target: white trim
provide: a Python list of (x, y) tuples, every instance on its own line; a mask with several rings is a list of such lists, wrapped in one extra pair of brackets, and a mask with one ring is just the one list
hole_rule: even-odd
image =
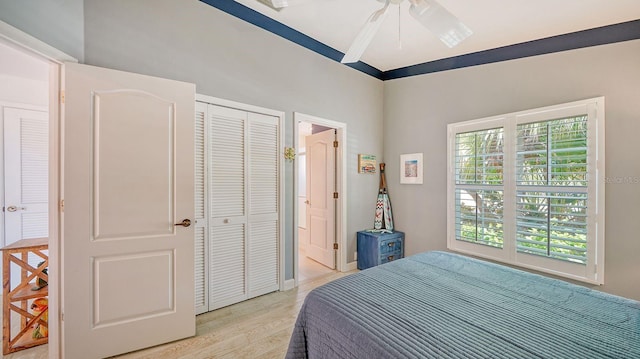
[(287, 291), (292, 289), (296, 287), (296, 279), (289, 279), (284, 281), (284, 285), (282, 291)]
[(357, 261), (355, 261), (347, 263), (346, 267), (344, 271), (345, 272), (353, 271), (357, 269)]
[[(281, 120), (280, 125), (282, 125), (284, 120), (285, 114), (283, 111), (275, 110), (257, 106), (234, 101), (218, 98), (212, 96), (200, 94), (196, 94), (196, 101), (203, 102), (219, 106), (224, 107), (262, 114), (278, 117)], [(282, 147), (281, 152), (283, 153), (284, 149)], [(284, 133), (283, 131), (280, 132)]]
[[(447, 129), (448, 133), (447, 206), (447, 248), (452, 250), (580, 281), (593, 284), (604, 284), (604, 228), (605, 224), (604, 205), (605, 192), (604, 161), (605, 152), (604, 140), (604, 97), (594, 98), (469, 121), (449, 124)], [(588, 187), (577, 192), (588, 192), (587, 220), (587, 248), (586, 265), (578, 264), (525, 253), (518, 252), (516, 242), (515, 200), (518, 187), (515, 182), (516, 150), (517, 124), (552, 120), (558, 118), (565, 118), (579, 115), (587, 115), (589, 131), (587, 145)], [(503, 242), (503, 248), (480, 245), (455, 239), (455, 208), (454, 189), (466, 187), (455, 184), (455, 134), (488, 129), (491, 128), (504, 128), (504, 161), (503, 184), (498, 188), (504, 191), (503, 224), (503, 238), (508, 239)], [(540, 186), (537, 191), (553, 190), (549, 187)], [(481, 184), (472, 187), (483, 188)]]
[(284, 226), (285, 218), (285, 193), (284, 149), (284, 126), (285, 112), (261, 107), (223, 99), (201, 94), (196, 94), (196, 102), (202, 102), (218, 106), (231, 108), (245, 111), (273, 116), (278, 118), (278, 124), (279, 128), (278, 137), (279, 142), (278, 147), (279, 187), (278, 219), (279, 227), (279, 236), (278, 251), (279, 289), (281, 291), (286, 290), (285, 275), (285, 268), (286, 264), (285, 257), (285, 224)]
[(62, 179), (60, 170), (63, 165), (60, 154), (61, 132), (61, 107), (59, 101), (60, 90), (64, 88), (61, 79), (64, 62), (71, 62), (77, 63), (78, 60), (22, 31), (0, 20), (0, 42), (18, 49), (28, 54), (50, 62), (49, 83), (49, 113), (50, 123), (49, 134), (50, 138), (49, 155), (49, 266), (49, 358), (62, 358), (62, 338), (60, 317), (62, 316), (61, 299), (61, 265), (60, 248), (61, 234), (59, 204), (62, 197), (60, 186)]
[[(298, 287), (299, 281), (299, 230), (298, 232), (299, 218), (298, 199), (299, 193), (298, 184), (299, 162), (297, 156), (293, 162), (293, 207), (292, 209), (293, 217), (293, 273), (294, 287)], [(299, 126), (294, 112), (293, 129), (293, 144), (294, 150), (297, 154), (299, 147)], [(306, 143), (305, 145), (305, 152), (306, 150)]]
[(31, 55), (36, 56), (44, 60), (53, 62), (58, 64), (62, 64), (65, 62), (73, 62), (77, 64), (78, 60), (61, 51), (14, 27), (0, 20), (0, 42), (18, 49)]
[(5, 102), (0, 100), (0, 108), (12, 108), (29, 110), (38, 111), (48, 112), (49, 110), (49, 106), (45, 105), (36, 105), (23, 103)]
[[(298, 122), (306, 122), (336, 129), (339, 144), (336, 159), (338, 171), (338, 186), (337, 190), (339, 194), (336, 219), (337, 236), (336, 240), (339, 248), (336, 261), (336, 269), (341, 272), (345, 272), (356, 266), (357, 262), (347, 263), (347, 237), (346, 228), (347, 220), (346, 216), (347, 210), (347, 171), (346, 167), (347, 125), (348, 124), (317, 117), (298, 112), (294, 112), (294, 148), (297, 150), (299, 146), (298, 139)], [(299, 274), (298, 275), (299, 260), (298, 256), (299, 244), (299, 238), (297, 229), (298, 223), (298, 209), (297, 200), (294, 200), (293, 206), (294, 220), (294, 231), (293, 235), (294, 241), (293, 249), (294, 253), (294, 278), (297, 287)], [(295, 160), (294, 167), (294, 199), (298, 199), (298, 164)]]

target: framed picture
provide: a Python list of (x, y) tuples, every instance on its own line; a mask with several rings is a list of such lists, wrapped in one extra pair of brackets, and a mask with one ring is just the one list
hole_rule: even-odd
[(376, 159), (376, 155), (358, 154), (358, 173), (375, 174), (377, 165)]
[(400, 184), (423, 184), (423, 153), (414, 153), (412, 154), (402, 154), (400, 160)]

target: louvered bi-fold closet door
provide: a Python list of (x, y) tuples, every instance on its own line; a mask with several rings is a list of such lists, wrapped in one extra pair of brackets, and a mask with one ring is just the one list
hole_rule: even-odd
[(248, 257), (247, 266), (248, 296), (252, 297), (278, 290), (278, 258), (279, 218), (278, 214), (279, 160), (278, 152), (279, 144), (279, 121), (277, 117), (253, 113), (248, 113), (248, 198), (249, 202), (248, 235)]
[(209, 311), (208, 284), (208, 269), (209, 261), (207, 239), (207, 217), (206, 194), (205, 190), (208, 177), (206, 171), (206, 153), (205, 140), (207, 133), (205, 123), (205, 119), (207, 115), (207, 104), (197, 101), (195, 115), (195, 131), (194, 135), (195, 143), (195, 202), (195, 216), (194, 220), (195, 232), (194, 260), (195, 268), (194, 285), (195, 283), (195, 311), (197, 315)]
[(195, 178), (196, 227), (195, 240), (195, 272), (196, 290), (195, 297), (196, 313), (200, 314), (279, 289), (279, 259), (278, 255), (280, 234), (279, 202), (280, 172), (279, 152), (280, 144), (280, 118), (272, 116), (198, 102), (196, 107), (195, 130)]
[(214, 310), (247, 299), (246, 272), (246, 232), (247, 228), (246, 201), (247, 178), (245, 168), (246, 145), (245, 140), (245, 127), (247, 120), (247, 112), (229, 108), (209, 105), (208, 110), (209, 133), (208, 137), (209, 143), (209, 213), (210, 217), (209, 228), (209, 309)]

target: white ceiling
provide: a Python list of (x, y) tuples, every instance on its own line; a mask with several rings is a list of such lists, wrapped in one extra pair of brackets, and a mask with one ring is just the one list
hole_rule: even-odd
[[(409, 1), (403, 1), (398, 5), (391, 5), (389, 13), (376, 36), (361, 58), (362, 61), (380, 70), (385, 71), (427, 62), (583, 30), (640, 19), (640, 0), (438, 0), (442, 5), (456, 16), (473, 31), (473, 35), (451, 50), (408, 14)], [(276, 11), (256, 0), (235, 0), (240, 3), (344, 53), (372, 12), (382, 7), (383, 3), (376, 0), (310, 0)]]

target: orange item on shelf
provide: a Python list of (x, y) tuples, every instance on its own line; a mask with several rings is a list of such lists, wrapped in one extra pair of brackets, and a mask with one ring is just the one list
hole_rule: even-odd
[[(35, 316), (37, 316), (43, 313), (41, 317), (42, 321), (48, 322), (48, 298), (39, 298), (34, 300), (33, 304), (30, 306), (33, 311)], [(48, 337), (48, 330), (47, 326), (37, 323), (34, 328), (32, 336), (34, 339)]]

